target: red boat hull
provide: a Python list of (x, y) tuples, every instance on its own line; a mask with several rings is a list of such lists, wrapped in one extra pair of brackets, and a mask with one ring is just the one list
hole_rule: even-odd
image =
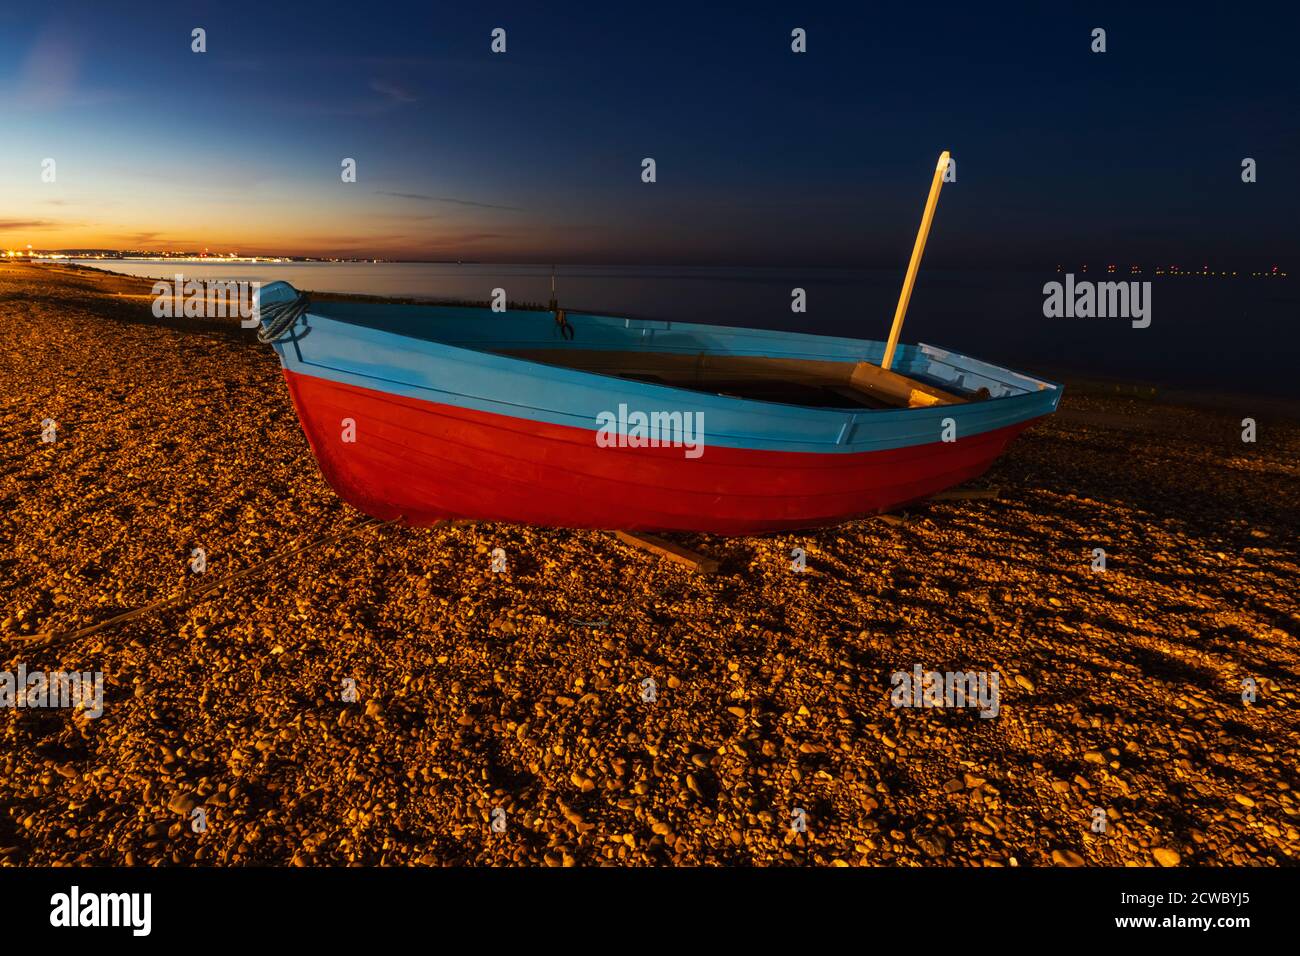
[[(957, 440), (874, 452), (826, 454), (708, 446), (700, 458), (686, 459), (681, 448), (598, 447), (594, 431), (493, 414), (353, 386), (284, 370), (301, 424), (327, 480), (341, 498), (365, 513), (384, 520), (400, 518), (415, 526), (456, 518), (558, 527), (658, 531), (691, 531), (741, 535), (832, 525), (857, 516), (882, 512), (924, 498), (982, 474), (1030, 420)], [(354, 441), (344, 441), (344, 419), (354, 421)]]

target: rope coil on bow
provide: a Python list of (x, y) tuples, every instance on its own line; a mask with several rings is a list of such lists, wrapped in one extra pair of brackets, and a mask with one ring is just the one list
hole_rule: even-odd
[(305, 293), (299, 293), (295, 299), (260, 307), (260, 317), (262, 325), (258, 332), (258, 340), (263, 344), (271, 344), (283, 336), (307, 310), (309, 305), (309, 296)]

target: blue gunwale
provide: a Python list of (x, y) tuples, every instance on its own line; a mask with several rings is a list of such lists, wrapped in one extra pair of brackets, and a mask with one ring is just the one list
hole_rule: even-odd
[[(314, 303), (289, 335), (274, 344), (283, 366), (291, 372), (426, 401), (517, 418), (597, 431), (597, 415), (627, 404), (629, 412), (702, 412), (706, 446), (849, 455), (939, 442), (943, 419), (954, 419), (958, 439), (1038, 418), (1057, 409), (1061, 386), (931, 345), (900, 345), (893, 368), (902, 374), (961, 392), (987, 387), (993, 398), (965, 404), (906, 409), (815, 408), (693, 391), (553, 365), (496, 353), (500, 350), (566, 347), (549, 313), (326, 300)], [(822, 335), (567, 313), (576, 334), (572, 348), (880, 363), (884, 342)], [(294, 293), (286, 283), (275, 283), (262, 289), (262, 302), (270, 304)]]

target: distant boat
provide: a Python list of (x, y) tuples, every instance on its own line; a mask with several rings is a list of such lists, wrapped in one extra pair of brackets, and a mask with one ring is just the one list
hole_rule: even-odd
[(327, 481), (344, 500), (368, 515), (422, 526), (447, 518), (559, 527), (640, 531), (693, 531), (740, 535), (818, 527), (898, 508), (981, 475), (1027, 425), (1057, 409), (1061, 386), (929, 345), (898, 345), (898, 338), (949, 155), (939, 160), (888, 342), (574, 313), (487, 309), (309, 300), (283, 281), (261, 289), (261, 338), (274, 343), (300, 422)]

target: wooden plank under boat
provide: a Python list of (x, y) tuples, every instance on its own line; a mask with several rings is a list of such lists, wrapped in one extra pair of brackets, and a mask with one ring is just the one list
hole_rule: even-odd
[[(303, 429), (329, 485), (361, 512), (423, 526), (445, 518), (508, 522), (570, 528), (651, 531), (700, 531), (734, 536), (828, 525), (904, 506), (980, 475), (1031, 422), (1056, 410), (1062, 391), (1059, 386), (930, 345), (899, 345), (882, 368), (887, 343), (826, 336), (567, 313), (572, 339), (562, 334), (550, 313), (323, 300), (309, 303), (286, 283), (276, 282), (260, 290), (265, 329), (272, 337)], [(676, 444), (643, 444), (645, 421), (666, 425)], [(287, 328), (268, 328), (276, 311), (298, 304)], [(699, 423), (698, 447), (690, 448), (688, 425)]]

